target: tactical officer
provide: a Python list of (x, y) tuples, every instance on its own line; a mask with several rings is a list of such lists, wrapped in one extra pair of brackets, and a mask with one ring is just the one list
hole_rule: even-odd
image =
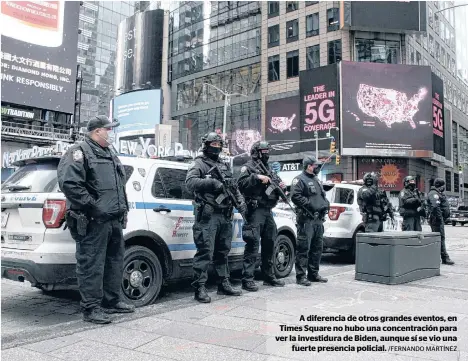
[(382, 192), (379, 191), (378, 186), (378, 176), (374, 173), (366, 173), (363, 178), (364, 184), (360, 189), (358, 193), (358, 199), (357, 199), (361, 214), (363, 215), (363, 220), (365, 224), (365, 232), (382, 232), (383, 228), (384, 208), (382, 204)]
[(404, 177), (404, 189), (400, 192), (399, 199), (399, 213), (403, 218), (402, 231), (422, 231), (421, 220), (421, 216), (425, 216), (425, 213), (423, 205), (423, 198), (416, 186), (416, 182), (415, 177), (411, 176)]
[(134, 312), (134, 306), (121, 301), (120, 294), (123, 270), (124, 243), (122, 229), (126, 227), (128, 208), (125, 186), (126, 180), (125, 170), (116, 154), (110, 147), (113, 142), (114, 128), (120, 123), (111, 123), (106, 116), (98, 116), (89, 122), (87, 128), (88, 134), (83, 142), (72, 146), (62, 158), (57, 169), (59, 186), (67, 199), (67, 207), (66, 222), (72, 236), (76, 243), (76, 270), (84, 321), (103, 324), (112, 322), (105, 313), (125, 313)]
[(311, 282), (327, 282), (328, 280), (319, 275), (319, 269), (323, 248), (324, 220), (329, 208), (329, 203), (322, 185), (317, 176), (321, 169), (321, 165), (314, 156), (306, 156), (303, 161), (303, 172), (293, 180), (291, 190), (291, 201), (298, 207), (297, 214), (297, 229), (298, 235), (296, 261), (295, 267), (296, 271), (296, 281), (299, 285), (310, 286)]
[(445, 221), (450, 215), (450, 207), (445, 194), (445, 181), (437, 177), (434, 182), (428, 195), (427, 203), (428, 203), (429, 222), (432, 230), (434, 232), (440, 233), (441, 237), (441, 255), (442, 263), (448, 265), (453, 265), (454, 263), (450, 258), (446, 250), (445, 237)]
[(194, 240), (197, 250), (193, 260), (194, 279), (192, 285), (195, 289), (195, 299), (200, 302), (207, 303), (212, 302), (204, 285), (208, 278), (207, 272), (212, 259), (218, 278), (218, 294), (239, 296), (241, 291), (233, 288), (229, 281), (230, 273), (228, 265), (228, 255), (231, 249), (232, 235), (233, 201), (227, 194), (226, 188), (235, 189), (233, 192), (240, 206), (239, 212), (244, 213), (246, 209), (245, 203), (242, 196), (235, 187), (235, 183), (229, 165), (220, 161), (219, 157), (223, 144), (221, 136), (214, 132), (205, 135), (202, 139), (202, 155), (196, 157), (193, 165), (187, 173), (186, 182), (188, 190), (194, 194), (195, 202), (195, 221), (193, 227)]
[[(284, 282), (275, 278), (273, 266), (273, 258), (277, 233), (276, 223), (273, 217), (272, 210), (277, 204), (279, 199), (278, 191), (272, 186), (272, 179), (266, 174), (269, 173), (268, 166), (270, 147), (269, 143), (265, 141), (259, 141), (254, 143), (251, 149), (251, 159), (242, 167), (238, 182), (239, 189), (245, 199), (247, 206), (247, 222), (244, 223), (242, 232), (245, 245), (243, 268), (242, 288), (248, 291), (254, 292), (258, 290), (258, 286), (254, 283), (254, 272), (258, 254), (261, 238), (261, 248), (262, 270), (265, 285), (280, 286), (284, 286)], [(281, 182), (275, 185), (284, 187), (284, 183)]]

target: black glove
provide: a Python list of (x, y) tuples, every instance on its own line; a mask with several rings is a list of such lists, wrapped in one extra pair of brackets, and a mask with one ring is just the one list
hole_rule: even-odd
[(223, 192), (224, 188), (223, 183), (216, 179), (211, 179), (212, 183), (212, 185), (214, 192), (219, 193)]
[(247, 205), (244, 203), (240, 203), (238, 207), (237, 206), (237, 210), (238, 210), (240, 214), (244, 214), (247, 210)]

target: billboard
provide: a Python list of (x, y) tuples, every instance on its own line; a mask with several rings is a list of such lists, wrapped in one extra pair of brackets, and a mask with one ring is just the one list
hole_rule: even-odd
[(444, 109), (443, 81), (436, 75), (432, 72), (432, 109), (433, 131), (433, 142), (434, 152), (442, 156), (445, 156), (445, 148), (444, 119)]
[(358, 158), (357, 167), (358, 174), (357, 175), (358, 179), (363, 179), (363, 177), (366, 173), (374, 172), (379, 175), (379, 186), (386, 191), (401, 191), (404, 187), (403, 180), (408, 174), (408, 160), (401, 158)]
[(341, 68), (342, 107), (341, 111), (342, 127), (342, 154), (347, 155), (366, 155), (431, 157), (433, 152), (433, 135), (431, 103), (431, 68), (427, 66), (416, 66), (342, 61)]
[(77, 64), (78, 21), (80, 2), (66, 1), (1, 1), (2, 43), (2, 80), (1, 84), (2, 102), (6, 102), (60, 112), (74, 114)]
[(115, 68), (115, 72), (114, 87), (117, 91), (122, 93), (143, 87), (149, 81), (154, 88), (161, 88), (162, 64), (163, 32), (164, 24), (164, 11), (160, 9), (138, 13), (126, 19), (119, 24)]
[(352, 30), (357, 30), (401, 33), (406, 32), (422, 32), (427, 31), (426, 20), (426, 1), (346, 1), (341, 6), (342, 12), (341, 21), (342, 27), (346, 27)]
[(155, 126), (161, 122), (161, 89), (154, 89), (150, 90), (142, 90), (126, 93), (116, 97), (113, 100), (113, 118), (120, 122), (120, 126), (115, 129), (119, 133), (125, 132), (127, 134), (130, 132), (146, 131), (150, 130), (154, 134), (155, 130)]
[[(337, 143), (339, 142), (339, 132), (334, 128), (339, 127), (339, 103), (338, 70), (337, 64), (333, 64), (327, 66), (301, 71), (299, 76), (300, 90), (300, 137), (302, 141), (313, 139), (316, 131), (319, 138), (327, 138), (327, 132), (334, 136)], [(313, 151), (317, 148), (314, 141), (301, 143), (301, 152)], [(319, 141), (318, 150), (329, 150), (330, 146), (330, 139), (324, 139)]]
[(299, 141), (301, 136), (300, 121), (299, 96), (294, 96), (285, 98), (268, 101), (266, 103), (266, 116), (265, 137), (272, 147), (272, 155), (277, 154), (300, 153), (300, 145)]

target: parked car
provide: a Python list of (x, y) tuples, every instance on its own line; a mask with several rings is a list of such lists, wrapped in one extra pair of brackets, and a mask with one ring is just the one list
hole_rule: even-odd
[[(126, 301), (134, 304), (138, 307), (150, 304), (157, 298), (164, 281), (192, 277), (192, 260), (196, 250), (193, 239), (192, 226), (194, 221), (192, 197), (185, 187), (186, 173), (191, 164), (184, 162), (128, 157), (120, 157), (127, 174), (127, 192), (130, 209), (127, 227), (124, 231), (125, 249), (122, 291)], [(59, 191), (56, 172), (60, 157), (50, 156), (23, 160), (14, 163), (20, 168), (2, 185), (1, 236), (1, 265), (2, 277), (21, 282), (28, 281), (34, 286), (44, 290), (76, 288), (75, 263), (75, 244), (64, 221), (66, 202), (64, 195)], [(289, 209), (273, 209), (278, 231), (277, 244), (274, 260), (275, 273), (278, 278), (289, 276), (294, 264), (295, 256), (296, 232), (293, 214)], [(242, 239), (242, 219), (239, 214), (234, 214), (232, 248), (229, 257), (231, 270), (241, 269), (245, 244)]]
[(452, 224), (452, 226), (456, 226), (458, 223), (462, 226), (463, 226), (468, 223), (468, 206), (460, 206), (455, 210), (451, 210), (451, 214), (447, 222)]

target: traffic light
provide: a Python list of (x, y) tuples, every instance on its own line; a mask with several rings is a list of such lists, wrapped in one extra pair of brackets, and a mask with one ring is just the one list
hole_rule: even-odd
[(339, 165), (340, 163), (340, 155), (336, 155), (336, 160), (335, 161), (336, 165)]
[(336, 143), (335, 141), (331, 141), (330, 148), (330, 153), (335, 153), (336, 151)]

